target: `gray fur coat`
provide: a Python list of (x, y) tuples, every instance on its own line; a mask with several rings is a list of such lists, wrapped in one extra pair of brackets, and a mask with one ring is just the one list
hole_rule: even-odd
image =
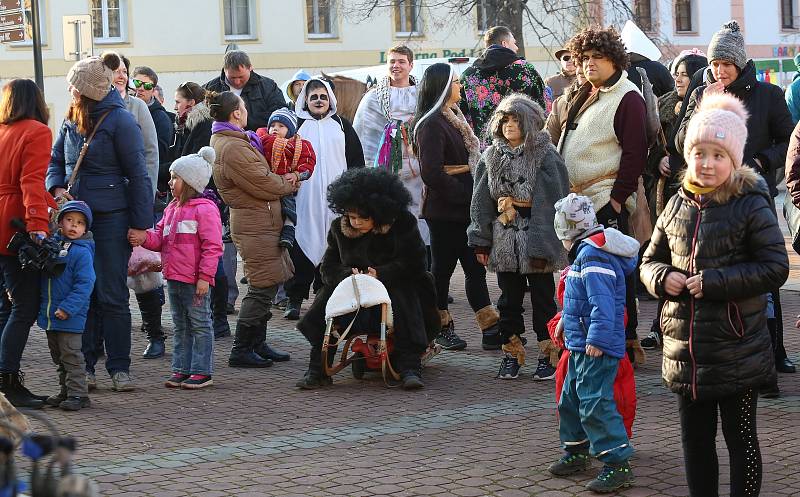
[[(470, 211), (471, 223), (468, 229), (468, 244), (472, 247), (490, 248), (489, 270), (496, 272), (516, 272), (521, 274), (546, 273), (562, 268), (566, 263), (565, 252), (555, 233), (553, 226), (555, 211), (554, 204), (569, 193), (568, 174), (563, 160), (551, 143), (548, 133), (541, 131), (534, 138), (530, 153), (525, 145), (512, 149), (504, 143), (496, 143), (486, 149), (474, 173), (475, 182)], [(515, 220), (504, 226), (498, 219), (498, 198), (507, 196), (531, 201), (530, 217), (523, 216), (520, 208)]]

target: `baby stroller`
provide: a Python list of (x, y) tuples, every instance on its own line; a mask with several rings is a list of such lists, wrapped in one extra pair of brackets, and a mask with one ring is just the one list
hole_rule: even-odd
[[(326, 327), (323, 340), (322, 359), (325, 375), (332, 376), (351, 364), (354, 378), (361, 379), (367, 371), (380, 371), (386, 384), (400, 380), (400, 374), (393, 368), (390, 358), (393, 348), (393, 316), (390, 296), (384, 285), (376, 278), (363, 274), (354, 274), (338, 284), (328, 301), (325, 310)], [(442, 350), (440, 346), (431, 343), (420, 359), (423, 365)], [(341, 351), (337, 362), (336, 357), (338, 349), (343, 344)], [(371, 329), (362, 329), (363, 325)]]

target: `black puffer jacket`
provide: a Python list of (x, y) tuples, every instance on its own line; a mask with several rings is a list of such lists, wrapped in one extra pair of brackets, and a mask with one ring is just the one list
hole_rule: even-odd
[[(744, 162), (764, 176), (770, 188), (773, 198), (777, 195), (776, 185), (778, 181), (776, 177), (778, 170), (784, 166), (788, 145), (794, 125), (781, 88), (773, 84), (757, 81), (755, 64), (751, 59), (738, 78), (725, 88), (725, 92), (729, 93), (743, 101), (750, 116), (747, 122), (748, 136), (744, 152)], [(689, 121), (702, 98), (706, 84), (696, 88), (692, 93), (684, 116), (675, 137), (675, 146), (679, 154), (683, 154), (683, 146)], [(715, 82), (709, 69), (706, 74), (708, 81)], [(757, 157), (762, 165), (760, 171), (755, 161)]]
[[(664, 337), (662, 378), (672, 391), (698, 399), (720, 398), (776, 381), (773, 354), (765, 317), (766, 294), (780, 287), (788, 277), (789, 265), (783, 237), (772, 209), (765, 182), (750, 168), (743, 167), (735, 171), (730, 187), (721, 187), (700, 204), (683, 189), (670, 200), (658, 220), (649, 245), (642, 259), (641, 280), (652, 294), (666, 300), (660, 319)], [(703, 296), (699, 299), (691, 298), (686, 290), (677, 297), (668, 296), (664, 289), (665, 278), (672, 271), (701, 275)]]

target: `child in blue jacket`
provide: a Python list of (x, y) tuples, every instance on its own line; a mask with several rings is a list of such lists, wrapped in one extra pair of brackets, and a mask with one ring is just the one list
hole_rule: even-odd
[(46, 399), (47, 404), (71, 411), (90, 406), (88, 394), (84, 356), (82, 352), (82, 338), (91, 296), (96, 278), (93, 264), (94, 252), (94, 243), (91, 232), (92, 214), (88, 205), (81, 201), (69, 201), (62, 206), (57, 217), (59, 230), (55, 237), (60, 241), (63, 248), (60, 262), (66, 263), (62, 275), (54, 277), (43, 277), (38, 325), (46, 331), (51, 357), (58, 366), (60, 392)]
[(563, 335), (566, 348), (570, 354), (567, 371), (558, 405), (560, 438), (566, 453), (548, 468), (552, 474), (562, 476), (590, 469), (589, 454), (596, 457), (605, 464), (598, 476), (586, 486), (590, 490), (604, 494), (633, 484), (633, 475), (628, 461), (633, 451), (614, 399), (614, 383), (619, 363), (625, 352), (625, 278), (636, 268), (639, 245), (636, 240), (612, 228), (605, 229), (598, 222), (590, 198), (572, 193), (555, 204), (556, 213), (554, 223), (556, 234), (568, 251), (571, 264), (566, 279), (562, 316), (555, 335)]

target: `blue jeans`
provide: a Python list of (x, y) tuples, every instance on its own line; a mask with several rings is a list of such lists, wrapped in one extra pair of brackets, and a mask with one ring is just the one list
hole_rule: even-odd
[[(15, 373), (19, 371), (21, 358), (28, 339), (30, 329), (38, 315), (40, 303), (40, 272), (33, 270), (22, 270), (17, 257), (2, 255), (0, 259), (0, 269), (4, 286), (0, 304), (0, 329), (2, 333), (0, 340), (0, 372), (9, 373)], [(5, 290), (9, 291), (13, 302), (8, 300)]]
[(95, 244), (94, 266), (96, 275), (95, 287), (91, 297), (83, 339), (83, 352), (85, 357), (87, 372), (94, 374), (99, 352), (97, 345), (100, 335), (104, 339), (107, 358), (106, 368), (110, 375), (120, 372), (130, 372), (131, 332), (131, 317), (129, 305), (130, 294), (127, 285), (127, 267), (132, 249), (127, 240), (128, 222), (128, 212), (120, 212), (94, 214), (92, 228)]
[(172, 371), (184, 374), (197, 374), (210, 376), (213, 372), (213, 344), (214, 340), (211, 320), (210, 299), (210, 292), (201, 297), (195, 294), (195, 285), (182, 282), (168, 280), (167, 285), (173, 322), (173, 340)]
[(236, 247), (233, 242), (224, 242), (223, 262), (224, 270), (228, 283), (228, 291), (227, 302), (232, 305), (234, 305), (238, 299), (239, 293), (237, 275), (238, 264)]
[(619, 363), (619, 359), (604, 354), (599, 357), (593, 357), (577, 352), (570, 352), (568, 368), (558, 406), (560, 439), (565, 449), (582, 445), (588, 441), (590, 445), (590, 453), (605, 463), (617, 464), (629, 460), (634, 450), (628, 438), (621, 416), (617, 410), (613, 389)]

